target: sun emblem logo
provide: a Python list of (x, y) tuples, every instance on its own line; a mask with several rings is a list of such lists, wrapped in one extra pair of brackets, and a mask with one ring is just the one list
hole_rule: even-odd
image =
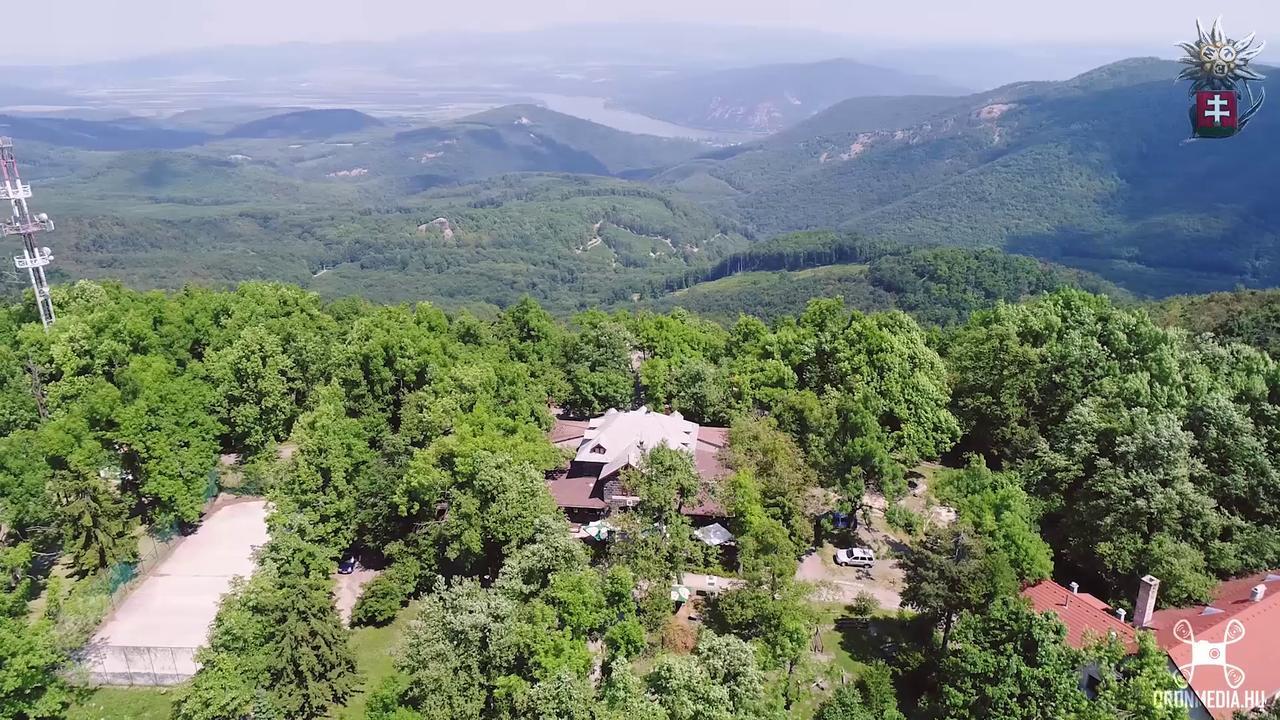
[(1265, 43), (1254, 44), (1255, 34), (1251, 33), (1238, 41), (1226, 36), (1219, 16), (1207, 33), (1198, 19), (1196, 23), (1198, 38), (1195, 43), (1177, 43), (1187, 53), (1178, 60), (1185, 66), (1177, 79), (1192, 81), (1189, 93), (1189, 116), (1192, 128), (1192, 139), (1232, 137), (1244, 129), (1265, 103), (1264, 76), (1249, 67), (1251, 61), (1263, 51)]
[(1252, 70), (1249, 66), (1250, 61), (1262, 52), (1266, 43), (1260, 43), (1254, 48), (1255, 33), (1251, 33), (1240, 40), (1229, 39), (1223, 30), (1220, 16), (1207, 33), (1199, 20), (1195, 21), (1199, 37), (1195, 43), (1178, 43), (1187, 54), (1178, 61), (1189, 66), (1180, 73), (1179, 80), (1193, 80), (1192, 91), (1232, 89), (1239, 82), (1266, 80), (1264, 76)]

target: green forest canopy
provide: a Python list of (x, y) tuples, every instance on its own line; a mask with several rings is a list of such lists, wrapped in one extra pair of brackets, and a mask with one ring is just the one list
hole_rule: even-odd
[[(392, 677), (369, 698), (370, 718), (660, 717), (673, 718), (787, 718), (809, 691), (795, 684), (817, 621), (793, 570), (812, 538), (811, 490), (823, 488), (852, 510), (869, 487), (894, 500), (906, 492), (905, 472), (922, 459), (973, 453), (968, 471), (944, 484), (986, 569), (958, 577), (1011, 580), (965, 588), (937, 581), (926, 540), (907, 558), (919, 583), (904, 596), (923, 618), (955, 618), (954, 644), (973, 658), (1019, 641), (988, 630), (1003, 626), (1046, 649), (1056, 680), (1034, 692), (1072, 686), (1059, 674), (1076, 667), (1055, 620), (1029, 619), (1021, 605), (992, 601), (1051, 571), (1084, 579), (1098, 593), (1121, 599), (1135, 574), (1159, 574), (1167, 603), (1201, 602), (1215, 580), (1280, 564), (1280, 434), (1275, 426), (1280, 369), (1264, 351), (1158, 326), (1147, 314), (1074, 289), (977, 313), (953, 330), (930, 334), (901, 311), (865, 314), (824, 298), (770, 324), (745, 315), (727, 328), (679, 309), (668, 314), (589, 311), (564, 324), (527, 298), (489, 320), (420, 305), (382, 306), (359, 300), (330, 301), (288, 285), (248, 283), (233, 291), (142, 292), (86, 281), (56, 289), (59, 322), (46, 334), (23, 305), (0, 311), (0, 519), (4, 567), (0, 643), (8, 668), (25, 668), (0, 700), (10, 717), (57, 717), (70, 698), (56, 671), (85, 636), (71, 631), (81, 588), (132, 558), (137, 531), (197, 524), (218, 452), (240, 453), (245, 474), (277, 507), (261, 570), (222, 606), (200, 672), (176, 705), (177, 718), (319, 717), (354, 691), (350, 650), (326, 590), (332, 561), (355, 545), (385, 555), (391, 564), (356, 609), (362, 622), (386, 622), (412, 597), (421, 600)], [(552, 402), (583, 415), (646, 402), (704, 423), (730, 425), (742, 444), (730, 461), (736, 474), (718, 491), (733, 510), (745, 586), (712, 603), (707, 631), (690, 643), (670, 629), (666, 584), (674, 573), (708, 561), (685, 532), (633, 533), (594, 562), (568, 533), (542, 479), (562, 458), (546, 439)], [(632, 480), (643, 500), (628, 522), (682, 528), (678, 506), (698, 491), (688, 458), (653, 454)], [(955, 663), (931, 666), (927, 653), (894, 670), (900, 696), (945, 708), (968, 683)], [(869, 674), (861, 690), (830, 702), (889, 710)], [(595, 688), (585, 639), (604, 637), (607, 682)], [(74, 575), (71, 590), (49, 580), (43, 557), (60, 558)], [(639, 652), (655, 658), (638, 675), (624, 660)], [(298, 450), (277, 462), (275, 445), (288, 440)], [(932, 624), (924, 624), (921, 645), (932, 648)], [(27, 604), (39, 598), (47, 610), (32, 616)]]

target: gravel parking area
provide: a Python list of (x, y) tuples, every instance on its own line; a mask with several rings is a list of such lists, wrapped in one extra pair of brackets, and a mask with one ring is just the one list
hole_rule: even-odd
[(882, 609), (895, 610), (901, 607), (901, 591), (903, 583), (903, 575), (894, 559), (881, 556), (874, 567), (866, 569), (837, 566), (833, 560), (836, 548), (826, 545), (802, 559), (796, 579), (817, 585), (816, 598), (823, 601), (847, 603), (851, 602), (862, 592), (867, 592), (877, 599)]

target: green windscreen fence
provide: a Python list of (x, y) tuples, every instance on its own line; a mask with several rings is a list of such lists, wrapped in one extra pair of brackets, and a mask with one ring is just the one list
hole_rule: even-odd
[(116, 563), (108, 571), (109, 592), (113, 594), (120, 588), (127, 584), (136, 576), (138, 563), (135, 561)]
[(219, 492), (219, 474), (217, 468), (215, 467), (210, 469), (207, 478), (207, 482), (203, 496), (206, 503), (215, 497)]
[[(113, 565), (107, 571), (109, 591), (112, 595), (133, 580), (143, 569), (147, 569), (158, 561), (171, 543), (178, 537), (182, 529), (179, 523), (175, 522), (169, 525), (161, 527), (153, 526), (148, 530), (149, 537), (142, 539), (139, 559), (120, 562)], [(206, 505), (220, 492), (218, 471), (214, 468), (209, 470), (203, 496)]]

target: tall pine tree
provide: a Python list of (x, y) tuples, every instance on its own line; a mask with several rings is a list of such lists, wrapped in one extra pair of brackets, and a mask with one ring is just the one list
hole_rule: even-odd
[(175, 707), (174, 720), (225, 720), (229, 718), (309, 720), (327, 715), (333, 705), (343, 703), (350, 694), (354, 680), (355, 662), (348, 643), (348, 631), (342, 626), (334, 606), (328, 572), (331, 565), (324, 550), (308, 544), (294, 535), (280, 532), (264, 549), (260, 569), (248, 582), (238, 586), (224, 600), (213, 625), (209, 647), (201, 651), (202, 668)]
[(264, 651), (274, 661), (267, 665), (267, 688), (274, 699), (274, 705), (285, 718), (314, 718), (324, 716), (332, 705), (344, 702), (351, 692), (354, 680), (355, 662), (349, 644), (348, 631), (341, 623), (334, 604), (330, 578), (321, 568), (328, 568), (320, 549), (303, 543), (289, 534), (276, 541), (270, 554), (276, 558), (278, 614)]

